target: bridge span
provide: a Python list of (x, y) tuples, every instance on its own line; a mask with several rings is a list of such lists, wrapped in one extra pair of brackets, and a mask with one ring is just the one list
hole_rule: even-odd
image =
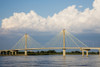
[[(9, 49), (9, 50), (0, 50), (0, 56), (1, 54), (4, 54), (4, 51), (6, 54), (8, 53), (8, 54), (13, 53), (11, 55), (17, 55), (17, 51), (21, 50), (28, 51), (28, 50), (42, 50), (42, 49), (61, 49), (61, 50), (67, 50), (67, 49), (79, 49), (80, 51), (82, 51), (82, 56), (84, 56), (84, 52), (86, 51), (86, 56), (88, 56), (88, 51), (89, 51), (91, 50), (94, 49), (94, 50), (98, 50), (99, 51), (99, 55), (100, 55), (100, 47), (65, 47), (64, 49), (63, 47), (43, 47), (43, 48), (27, 48), (27, 49)], [(63, 56), (65, 56), (66, 55), (66, 51), (64, 55), (64, 52), (63, 52)], [(27, 53), (25, 54), (27, 56)], [(9, 53), (8, 52), (9, 52)]]
[[(25, 51), (25, 56), (27, 56), (27, 52), (28, 50), (42, 50), (42, 49), (60, 49), (63, 50), (63, 56), (66, 56), (66, 51), (67, 49), (79, 49), (80, 51), (82, 51), (82, 56), (84, 56), (85, 54), (84, 52), (86, 52), (86, 56), (88, 56), (88, 51), (92, 50), (92, 49), (95, 49), (99, 51), (99, 55), (100, 55), (100, 47), (88, 47), (84, 44), (82, 42), (75, 38), (74, 39), (72, 39), (74, 37), (71, 35), (68, 32), (67, 35), (69, 35), (69, 36), (67, 36), (68, 37), (67, 39), (69, 38), (73, 44), (75, 44), (77, 47), (67, 47), (65, 45), (66, 42), (65, 42), (66, 40), (65, 40), (65, 35), (66, 35), (65, 31), (66, 32), (65, 29), (63, 29), (63, 44), (62, 45), (63, 45), (63, 47), (41, 47), (41, 48), (27, 48), (27, 40), (28, 40), (28, 35), (26, 33), (24, 37), (26, 38), (24, 39), (25, 41), (24, 42), (25, 42), (25, 48), (21, 48), (19, 49), (18, 47), (17, 49), (0, 50), (0, 55), (8, 54), (9, 55), (12, 54), (12, 55), (17, 55), (17, 51), (19, 51), (19, 50), (24, 50)], [(75, 41), (78, 41), (79, 42), (79, 44), (81, 44), (84, 45), (85, 47), (79, 47)], [(71, 36), (69, 37), (69, 36)], [(74, 40), (75, 39), (75, 41)]]

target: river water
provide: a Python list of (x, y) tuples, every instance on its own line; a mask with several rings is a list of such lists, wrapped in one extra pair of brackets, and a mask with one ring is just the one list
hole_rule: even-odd
[(64, 57), (61, 55), (41, 55), (37, 56), (0, 56), (0, 67), (100, 67), (100, 56), (96, 55), (91, 55), (88, 57), (83, 57), (80, 55), (68, 55), (65, 57)]

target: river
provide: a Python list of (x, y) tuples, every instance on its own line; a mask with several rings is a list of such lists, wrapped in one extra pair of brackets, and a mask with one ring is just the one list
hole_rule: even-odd
[(83, 57), (80, 55), (66, 55), (66, 57), (64, 57), (61, 55), (40, 55), (36, 56), (0, 56), (0, 67), (100, 67), (100, 56), (96, 55), (89, 55), (89, 57)]

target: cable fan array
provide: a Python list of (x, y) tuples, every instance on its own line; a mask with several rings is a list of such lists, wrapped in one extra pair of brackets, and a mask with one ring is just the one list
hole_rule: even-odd
[[(68, 47), (87, 47), (87, 45), (82, 42), (75, 37), (71, 34), (69, 32), (65, 31), (65, 46)], [(63, 47), (63, 31), (60, 32), (60, 33), (48, 42), (45, 44), (50, 47), (50, 46), (57, 47)]]
[[(27, 48), (34, 48), (47, 47), (63, 47), (63, 31), (60, 32), (60, 33), (53, 38), (48, 42), (44, 45), (46, 46), (42, 46), (36, 41), (31, 37), (28, 35), (27, 36)], [(65, 31), (65, 47), (87, 47), (87, 45), (82, 42), (71, 34), (69, 32)], [(24, 36), (16, 43), (17, 44), (13, 46), (12, 49), (24, 49), (25, 47), (25, 36)]]
[[(38, 43), (38, 42), (28, 35), (27, 36), (27, 48), (33, 48), (31, 47), (37, 48), (42, 46)], [(25, 47), (25, 36), (24, 36), (11, 48), (14, 49), (24, 49)]]

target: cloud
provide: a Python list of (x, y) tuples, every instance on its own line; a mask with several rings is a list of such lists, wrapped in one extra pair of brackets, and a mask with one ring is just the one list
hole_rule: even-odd
[(86, 8), (83, 12), (78, 11), (78, 8), (77, 10), (75, 5), (70, 6), (67, 8), (66, 8), (58, 13), (59, 14), (55, 14), (51, 17), (49, 16), (46, 18), (42, 17), (37, 14), (32, 10), (28, 13), (27, 14), (23, 12), (19, 13), (14, 13), (13, 16), (12, 16), (8, 18), (6, 18), (2, 20), (2, 24), (1, 28), (4, 30), (15, 31), (28, 31), (26, 30), (41, 32), (50, 32), (59, 31), (65, 28), (67, 30), (73, 33), (85, 33), (89, 32), (91, 33), (95, 32), (96, 33), (100, 33), (100, 0), (95, 0), (93, 3), (93, 9)]

